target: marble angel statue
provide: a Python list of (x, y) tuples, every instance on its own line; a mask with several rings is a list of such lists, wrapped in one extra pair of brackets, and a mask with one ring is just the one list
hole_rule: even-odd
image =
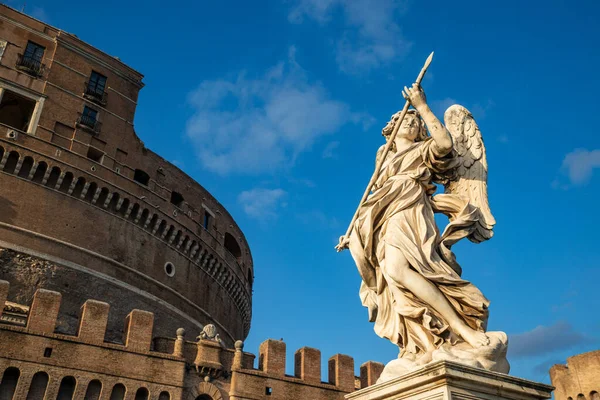
[[(480, 131), (471, 113), (460, 105), (452, 105), (444, 114), (444, 126), (431, 110), (419, 82), (404, 89), (403, 95), (407, 101), (406, 111), (396, 113), (381, 132), (387, 141), (393, 140), (388, 151), (383, 146), (378, 150), (376, 164), (380, 167), (374, 176), (368, 196), (359, 208), (347, 235), (340, 238), (339, 250), (349, 248), (362, 278), (359, 298), (367, 309), (376, 334), (399, 346), (399, 357), (387, 365), (379, 381), (390, 379), (434, 360), (445, 359), (508, 374), (509, 365), (506, 360), (507, 338), (503, 332), (486, 332), (489, 302), (477, 287), (461, 277), (461, 269), (450, 248), (453, 244), (465, 237), (476, 243), (490, 239), (495, 221), (488, 204), (487, 191), (487, 160)], [(449, 224), (440, 236), (433, 213), (445, 213), (449, 218)], [(436, 182), (445, 185), (445, 193), (436, 195)], [(414, 107), (408, 111), (408, 103)]]

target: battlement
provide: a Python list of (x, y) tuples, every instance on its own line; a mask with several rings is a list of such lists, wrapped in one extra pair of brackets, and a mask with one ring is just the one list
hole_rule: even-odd
[[(360, 379), (354, 376), (354, 359), (348, 355), (336, 354), (330, 357), (328, 361), (328, 379), (324, 381), (321, 372), (321, 353), (318, 349), (307, 347), (299, 348), (294, 354), (294, 376), (286, 375), (285, 371), (286, 361), (286, 344), (281, 340), (268, 339), (259, 345), (258, 369), (236, 368), (235, 363), (233, 369), (242, 374), (254, 375), (255, 377), (268, 378), (291, 384), (302, 384), (309, 385), (322, 390), (334, 390), (344, 392), (352, 392), (357, 388), (356, 381), (358, 379), (362, 388), (374, 384), (383, 370), (383, 364), (370, 361), (365, 363), (361, 367)], [(241, 347), (235, 350), (241, 352)]]
[[(35, 293), (27, 318), (27, 322), (24, 328), (28, 333), (47, 335), (55, 335), (62, 297), (61, 293), (43, 289), (38, 289)], [(88, 300), (81, 306), (81, 310), (77, 335), (71, 339), (87, 344), (101, 345), (106, 344), (112, 346), (117, 344), (104, 342), (109, 315), (110, 304), (95, 300)], [(123, 337), (124, 349), (132, 352), (145, 353), (150, 352), (152, 344), (152, 337), (154, 322), (154, 314), (149, 312), (135, 309), (126, 317)], [(0, 317), (8, 297), (10, 286), (9, 282), (0, 280)]]
[(598, 376), (600, 376), (600, 350), (599, 350), (568, 357), (566, 365), (561, 364), (557, 364), (551, 367), (550, 374), (552, 384), (555, 388), (554, 396), (556, 400), (590, 399), (595, 400), (600, 399), (600, 383), (598, 383)]

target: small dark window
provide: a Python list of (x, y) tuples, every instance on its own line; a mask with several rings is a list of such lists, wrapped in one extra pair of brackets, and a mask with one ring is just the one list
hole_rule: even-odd
[(44, 353), (44, 357), (48, 358), (51, 357), (52, 352), (52, 348), (48, 347), (46, 349), (45, 347)]
[(171, 203), (177, 206), (177, 207), (181, 207), (183, 203), (184, 199), (182, 195), (180, 193), (173, 191), (171, 194)]
[(204, 229), (208, 230), (209, 229), (211, 216), (207, 211), (204, 212), (204, 216), (203, 225)]
[(104, 94), (106, 83), (107, 78), (104, 76), (94, 71), (92, 71), (88, 84), (86, 94), (96, 95), (100, 97)]
[(270, 396), (272, 393), (272, 388), (270, 387), (266, 387), (265, 390), (265, 395)]
[(100, 129), (100, 124), (98, 120), (98, 111), (87, 106), (84, 106), (83, 112), (79, 118), (78, 124), (82, 126), (90, 129), (97, 133)]
[(149, 182), (150, 178), (150, 176), (145, 172), (141, 170), (137, 169), (135, 169), (134, 176), (134, 181), (147, 186)]
[(93, 147), (89, 147), (88, 149), (87, 158), (88, 158), (98, 163), (102, 163), (102, 161), (104, 153), (101, 151)]
[(35, 101), (24, 97), (20, 95), (5, 89), (0, 104), (0, 123), (7, 125), (11, 127), (25, 132), (28, 130), (36, 103)]

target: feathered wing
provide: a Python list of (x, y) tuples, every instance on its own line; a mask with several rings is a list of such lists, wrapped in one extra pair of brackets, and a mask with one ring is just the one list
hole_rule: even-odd
[[(458, 234), (455, 227), (454, 238), (449, 245), (466, 236), (472, 241), (477, 243), (493, 237), (493, 227), (496, 222), (489, 207), (487, 187), (487, 162), (485, 148), (480, 131), (472, 115), (464, 106), (454, 105), (447, 109), (444, 115), (444, 120), (446, 127), (453, 139), (453, 144), (459, 160), (453, 179), (445, 182), (445, 193), (452, 196), (442, 196), (447, 200), (439, 199), (443, 202), (456, 203), (452, 208), (456, 209), (459, 201), (456, 196), (469, 203), (463, 205), (461, 213), (455, 213), (454, 217), (461, 216), (463, 220), (461, 229), (462, 235)], [(445, 232), (443, 236), (449, 236), (450, 232)]]

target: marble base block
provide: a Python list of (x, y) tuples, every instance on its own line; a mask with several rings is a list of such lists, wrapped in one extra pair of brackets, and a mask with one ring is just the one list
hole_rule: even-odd
[(348, 400), (397, 400), (401, 399), (420, 400), (476, 400), (480, 399), (491, 400), (534, 400), (549, 399), (554, 388), (548, 385), (522, 379), (499, 373), (471, 367), (448, 361), (437, 361), (400, 377), (359, 390), (344, 396)]

